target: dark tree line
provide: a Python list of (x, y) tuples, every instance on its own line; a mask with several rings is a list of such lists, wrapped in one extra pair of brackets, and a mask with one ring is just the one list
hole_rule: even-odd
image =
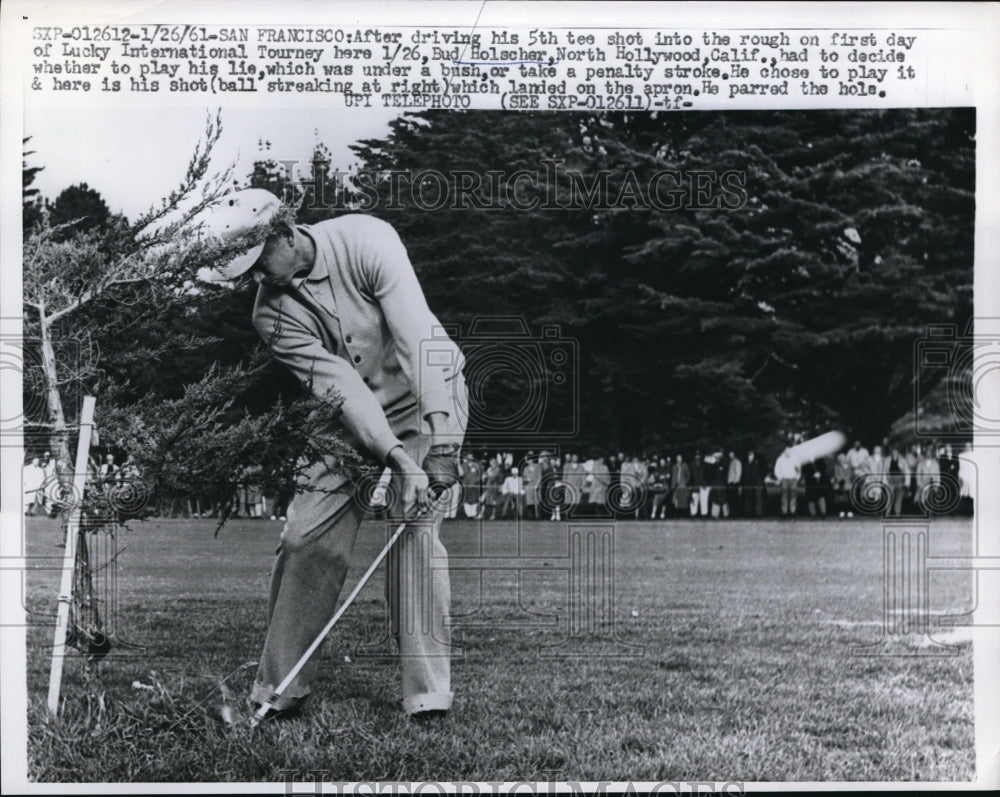
[[(393, 223), (410, 249), (433, 305), (447, 321), (468, 324), (484, 312), (523, 315), (531, 324), (557, 323), (578, 342), (581, 354), (580, 404), (585, 441), (629, 448), (650, 445), (754, 444), (783, 425), (843, 427), (868, 440), (880, 439), (912, 405), (915, 379), (923, 379), (924, 394), (939, 376), (914, 370), (913, 347), (929, 323), (965, 323), (972, 313), (975, 118), (972, 109), (856, 112), (755, 112), (714, 114), (585, 116), (570, 114), (429, 113), (397, 120), (386, 139), (360, 142), (354, 149), (371, 170), (454, 173), (525, 170), (545, 174), (546, 164), (559, 160), (558, 189), (567, 197), (572, 176), (609, 175), (585, 207), (524, 212), (508, 204), (499, 210), (429, 209), (439, 185), (429, 185), (424, 199), (380, 181), (377, 213)], [(657, 209), (634, 198), (658, 171), (677, 172), (687, 193), (676, 210)], [(718, 190), (726, 173), (742, 175), (739, 207)], [(691, 181), (707, 178), (709, 201), (693, 202)], [(536, 189), (543, 206), (551, 184)]]

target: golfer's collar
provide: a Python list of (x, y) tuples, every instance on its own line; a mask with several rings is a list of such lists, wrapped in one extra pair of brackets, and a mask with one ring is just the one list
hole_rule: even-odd
[(320, 248), (315, 239), (311, 234), (307, 226), (297, 226), (298, 231), (307, 237), (312, 241), (314, 247), (315, 255), (313, 267), (308, 274), (303, 277), (297, 277), (293, 279), (291, 284), (296, 290), (301, 289), (304, 282), (315, 282), (326, 278), (328, 274), (328, 270), (326, 257), (326, 253)]

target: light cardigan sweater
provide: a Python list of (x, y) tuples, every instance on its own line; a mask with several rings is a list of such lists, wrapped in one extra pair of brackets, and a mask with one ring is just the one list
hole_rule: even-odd
[(386, 222), (365, 215), (347, 215), (297, 229), (315, 242), (316, 256), (311, 273), (285, 288), (260, 285), (253, 314), (255, 328), (277, 357), (317, 396), (327, 396), (333, 389), (343, 400), (340, 422), (349, 441), (383, 462), (388, 452), (401, 443), (396, 436), (404, 419), (411, 428), (414, 412), (421, 421), (431, 412), (454, 412), (453, 383), (464, 363), (460, 348), (451, 340), (427, 304), (405, 248), (395, 230)]

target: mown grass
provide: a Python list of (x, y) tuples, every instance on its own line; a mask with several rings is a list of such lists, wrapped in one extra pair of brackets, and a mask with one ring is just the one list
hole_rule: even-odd
[[(881, 525), (872, 521), (619, 523), (615, 531), (614, 633), (569, 635), (565, 527), (551, 524), (447, 522), (443, 534), (453, 560), (453, 607), (455, 615), (454, 709), (445, 720), (416, 725), (398, 707), (398, 667), (385, 633), (381, 577), (368, 586), (331, 636), (313, 696), (301, 718), (248, 731), (243, 722), (231, 728), (212, 721), (208, 710), (221, 704), (220, 679), (240, 701), (251, 684), (263, 634), (266, 586), (279, 523), (235, 521), (214, 539), (211, 520), (140, 523), (119, 541), (116, 635), (146, 649), (127, 656), (121, 647), (92, 674), (75, 654), (66, 664), (63, 715), (52, 721), (44, 709), (51, 627), (29, 629), (29, 773), (38, 781), (283, 781), (289, 771), (321, 770), (332, 781), (383, 780), (968, 780), (973, 777), (974, 751), (971, 644), (960, 645), (955, 656), (866, 658), (851, 655), (852, 646), (879, 639), (882, 619)], [(960, 612), (972, 608), (970, 580), (958, 572), (932, 579), (931, 611)], [(938, 520), (933, 527), (932, 552), (954, 554), (971, 550), (971, 521)], [(28, 574), (27, 602), (40, 626), (54, 606), (56, 572), (40, 569)], [(519, 548), (536, 566), (527, 571), (461, 568), (462, 556), (513, 556)], [(57, 556), (55, 526), (33, 519), (27, 527), (28, 553)], [(385, 540), (375, 522), (365, 525), (356, 547), (355, 578)], [(889, 642), (894, 652), (922, 652), (905, 638)]]

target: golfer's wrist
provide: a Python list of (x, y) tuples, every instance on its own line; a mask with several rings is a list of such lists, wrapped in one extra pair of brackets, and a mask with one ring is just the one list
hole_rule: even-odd
[(405, 450), (402, 444), (397, 444), (386, 454), (386, 465), (395, 471), (400, 472), (411, 472), (419, 468), (412, 458)]

